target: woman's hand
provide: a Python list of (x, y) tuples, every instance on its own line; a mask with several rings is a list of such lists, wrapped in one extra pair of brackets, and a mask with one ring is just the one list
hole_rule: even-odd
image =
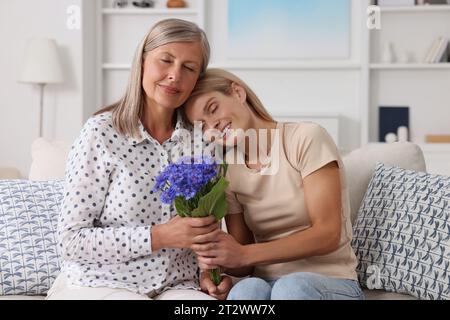
[(217, 286), (213, 283), (209, 276), (209, 272), (203, 270), (200, 277), (200, 284), (202, 291), (203, 291), (214, 298), (220, 300), (225, 300), (227, 297), (233, 285), (231, 278), (227, 276), (223, 276), (220, 284)]
[(186, 217), (182, 218), (177, 215), (168, 222), (164, 224), (154, 226), (152, 229), (152, 250), (156, 251), (163, 248), (189, 248), (193, 249), (193, 245), (200, 242), (203, 235), (210, 234), (219, 228), (219, 223), (216, 221), (214, 216), (210, 216), (203, 218), (192, 218)]
[(247, 266), (246, 259), (246, 247), (237, 242), (231, 235), (220, 230), (216, 230), (208, 234), (196, 237), (198, 242), (192, 246), (192, 248), (198, 256), (199, 267), (203, 270), (207, 270), (214, 269), (218, 266), (228, 268), (239, 268)]

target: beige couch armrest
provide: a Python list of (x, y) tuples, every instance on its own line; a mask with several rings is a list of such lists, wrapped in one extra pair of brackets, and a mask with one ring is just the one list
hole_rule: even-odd
[(20, 179), (22, 178), (20, 173), (18, 169), (10, 167), (0, 167), (0, 180), (9, 180)]
[(33, 143), (31, 147), (32, 162), (29, 173), (28, 179), (34, 181), (40, 181), (64, 179), (65, 175), (65, 168), (71, 144), (65, 141), (60, 141), (58, 140), (52, 141), (42, 138), (38, 138)]
[(363, 147), (343, 156), (349, 190), (352, 223), (356, 220), (357, 214), (362, 201), (378, 161), (387, 165), (400, 167), (405, 169), (424, 172), (426, 171), (425, 159), (421, 148), (417, 145), (409, 142), (403, 143), (398, 142), (391, 144), (382, 144), (374, 143)]

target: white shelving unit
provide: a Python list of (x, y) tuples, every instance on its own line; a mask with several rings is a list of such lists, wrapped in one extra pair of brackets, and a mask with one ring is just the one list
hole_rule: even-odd
[[(273, 69), (276, 70), (359, 70), (362, 65), (355, 63), (295, 63), (289, 62), (285, 63), (281, 62), (273, 62), (271, 65), (266, 62), (263, 69), (269, 70)], [(258, 63), (212, 63), (208, 66), (211, 68), (220, 68), (238, 70), (258, 70), (262, 69), (261, 65)], [(106, 63), (102, 65), (104, 70), (129, 70), (131, 66), (130, 64), (122, 64)]]
[(156, 0), (154, 8), (136, 8), (132, 6), (130, 0), (127, 8), (113, 8), (114, 0), (95, 0), (97, 4), (97, 80), (97, 106), (105, 106), (118, 100), (124, 92), (134, 54), (137, 47), (151, 26), (161, 20), (169, 18), (178, 18), (191, 21), (196, 23), (202, 28), (204, 28), (205, 22), (205, 0), (185, 0), (187, 4), (187, 8), (166, 8), (167, 0)]
[(193, 9), (181, 8), (166, 8), (158, 9), (154, 8), (144, 9), (145, 8), (139, 9), (127, 9), (107, 8), (102, 10), (102, 14), (105, 15), (160, 15), (158, 14), (166, 15), (170, 15), (174, 14), (179, 15), (196, 15), (198, 11)]
[[(410, 110), (410, 137), (412, 141), (420, 145), (424, 152), (429, 172), (450, 175), (450, 144), (425, 144), (425, 134), (448, 134), (450, 130), (450, 121), (448, 115), (450, 108), (450, 63), (442, 63), (430, 64), (422, 62), (433, 41), (441, 36), (450, 37), (450, 5), (428, 5), (408, 7), (381, 7), (381, 30), (365, 30), (363, 36), (366, 40), (366, 49), (362, 43), (362, 52), (367, 51), (367, 61), (362, 63), (362, 87), (367, 89), (367, 93), (362, 98), (364, 108), (362, 112), (361, 136), (362, 144), (378, 141), (378, 106), (408, 106)], [(393, 43), (397, 55), (408, 53), (412, 58), (410, 63), (383, 63), (381, 58), (384, 45), (388, 42)], [(367, 6), (373, 3), (369, 0), (365, 0)], [(363, 15), (364, 25), (367, 16)]]
[(221, 68), (233, 70), (259, 70), (263, 69), (268, 70), (339, 70), (337, 71), (346, 70), (358, 70), (362, 67), (359, 63), (351, 62), (302, 62), (282, 61), (266, 62), (262, 65), (261, 63), (256, 61), (257, 62), (235, 63), (237, 62), (227, 63), (213, 63), (209, 66), (212, 68)]
[(418, 5), (414, 6), (410, 6), (392, 7), (383, 7), (381, 8), (381, 12), (385, 13), (389, 13), (393, 12), (395, 13), (402, 12), (407, 13), (428, 12), (437, 12), (450, 11), (450, 5)]
[(438, 63), (434, 64), (416, 63), (404, 63), (392, 64), (380, 63), (370, 64), (370, 69), (375, 70), (450, 70), (450, 63)]
[[(333, 105), (333, 98), (337, 101), (331, 128), (340, 128), (336, 135), (343, 144), (344, 149), (349, 150), (368, 143), (378, 141), (378, 106), (410, 106), (411, 139), (420, 145), (426, 154), (430, 172), (450, 172), (450, 146), (424, 143), (425, 134), (448, 134), (450, 123), (447, 116), (450, 105), (450, 92), (447, 88), (450, 83), (450, 63), (431, 64), (423, 63), (423, 58), (434, 40), (440, 36), (450, 37), (450, 6), (444, 5), (381, 8), (382, 29), (370, 31), (367, 27), (367, 6), (372, 4), (372, 0), (352, 0), (351, 58), (340, 61), (291, 61), (275, 60), (262, 63), (258, 61), (233, 62), (226, 58), (226, 1), (187, 0), (189, 7), (181, 9), (170, 9), (165, 7), (166, 0), (156, 0), (157, 7), (151, 9), (121, 8), (112, 8), (112, 0), (95, 0), (97, 4), (97, 82), (98, 90), (97, 105), (102, 106), (114, 102), (123, 94), (135, 49), (147, 30), (158, 20), (173, 17), (194, 21), (207, 32), (214, 51), (210, 66), (227, 69), (250, 81), (257, 88), (269, 88), (272, 81), (284, 82), (291, 89), (287, 97), (278, 97), (276, 93), (267, 94), (268, 90), (260, 89), (260, 95), (269, 105), (277, 105), (280, 98), (288, 105), (281, 110), (291, 118), (308, 116), (291, 106), (289, 101), (297, 101), (297, 92), (301, 93), (303, 108), (309, 108), (313, 105), (324, 111), (323, 104)], [(393, 42), (398, 53), (408, 51), (414, 55), (410, 63), (383, 63), (381, 58), (383, 45), (388, 41)], [(315, 95), (320, 82), (325, 94), (319, 103)], [(207, 3), (208, 17), (204, 16)], [(316, 114), (312, 112), (309, 116), (315, 119)]]

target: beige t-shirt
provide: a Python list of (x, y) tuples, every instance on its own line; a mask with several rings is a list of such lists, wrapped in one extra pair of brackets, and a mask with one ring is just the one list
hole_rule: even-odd
[(254, 275), (265, 279), (275, 279), (287, 274), (297, 272), (312, 272), (335, 278), (357, 280), (355, 269), (357, 265), (357, 259), (351, 247), (352, 228), (350, 217), (350, 207), (348, 193), (343, 164), (333, 140), (325, 130), (317, 124), (306, 122), (300, 123), (279, 123), (276, 128), (280, 130), (278, 152), (272, 148), (271, 160), (277, 152), (279, 156), (279, 167), (277, 173), (273, 175), (262, 175), (259, 171), (250, 169), (244, 164), (230, 165), (227, 174), (230, 184), (227, 194), (227, 199), (229, 203), (229, 214), (244, 214), (244, 218), (249, 228), (254, 234), (257, 243), (275, 240), (312, 227), (306, 207), (304, 195), (303, 179), (331, 162), (335, 161), (339, 164), (342, 190), (342, 221), (341, 238), (339, 248), (330, 254), (302, 259), (289, 262), (266, 265), (256, 266)]

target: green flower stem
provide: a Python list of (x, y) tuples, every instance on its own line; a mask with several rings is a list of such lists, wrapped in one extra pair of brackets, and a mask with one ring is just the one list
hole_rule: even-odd
[(210, 275), (210, 277), (213, 283), (217, 286), (221, 283), (221, 272), (220, 268), (216, 268), (209, 271)]

